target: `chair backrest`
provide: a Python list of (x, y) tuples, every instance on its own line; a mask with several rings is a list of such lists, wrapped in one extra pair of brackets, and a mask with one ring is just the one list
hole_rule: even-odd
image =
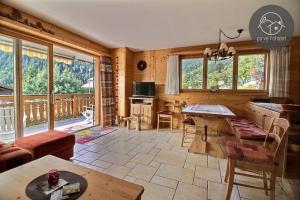
[(165, 110), (174, 112), (175, 110), (176, 105), (177, 101), (175, 100), (162, 100), (163, 102), (163, 109)]
[(264, 143), (265, 146), (268, 137), (272, 137), (274, 140), (270, 147), (271, 147), (274, 153), (273, 158), (273, 162), (279, 164), (284, 152), (285, 146), (287, 139), (287, 131), (289, 127), (289, 122), (287, 119), (281, 118), (275, 118), (273, 122), (269, 132)]

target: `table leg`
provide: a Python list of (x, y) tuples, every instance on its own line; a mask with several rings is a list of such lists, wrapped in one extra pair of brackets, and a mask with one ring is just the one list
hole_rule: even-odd
[(206, 124), (204, 127), (204, 140), (206, 143), (207, 139), (207, 132), (208, 126)]

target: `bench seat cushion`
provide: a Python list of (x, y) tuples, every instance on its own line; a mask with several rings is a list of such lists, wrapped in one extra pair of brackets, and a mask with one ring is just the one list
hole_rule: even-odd
[(235, 133), (240, 139), (255, 140), (265, 140), (265, 139), (267, 135), (267, 131), (266, 131), (259, 127), (253, 122), (250, 121), (245, 118), (228, 118), (227, 120), (229, 124), (232, 128)]
[(74, 134), (58, 131), (48, 131), (46, 132), (45, 132), (17, 139), (15, 142), (16, 145), (22, 148), (29, 150), (33, 155), (34, 159), (36, 159), (50, 154), (64, 159), (68, 159), (73, 156), (73, 147), (75, 143), (75, 138)]
[(187, 125), (195, 125), (195, 123), (193, 119), (189, 118), (185, 119), (181, 122)]
[(33, 157), (31, 153), (27, 150), (17, 147), (13, 145), (8, 144), (0, 143), (0, 172), (4, 172), (5, 171), (16, 167), (31, 161)]
[(272, 164), (273, 160), (273, 155), (271, 151), (265, 147), (261, 145), (243, 144), (237, 142), (231, 141), (226, 141), (225, 144), (227, 157), (232, 159), (250, 162)]

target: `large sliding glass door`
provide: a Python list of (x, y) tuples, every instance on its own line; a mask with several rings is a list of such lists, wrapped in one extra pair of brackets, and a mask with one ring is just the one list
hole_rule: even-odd
[(15, 114), (16, 116), (14, 90), (15, 89), (14, 82), (15, 82), (14, 75), (16, 69), (15, 60), (15, 39), (1, 35), (0, 36), (0, 141), (5, 143), (10, 142), (15, 140), (16, 135), (16, 131)]
[(95, 98), (94, 57), (80, 52), (61, 47), (46, 43), (41, 41), (16, 34), (12, 34), (14, 38), (0, 34), (0, 141), (11, 142), (16, 138), (26, 136), (53, 129), (63, 130), (71, 132), (86, 128), (94, 125), (95, 117)]
[(27, 40), (26, 37), (11, 37), (0, 34), (0, 140), (6, 143), (13, 142), (16, 138), (33, 134), (48, 130), (48, 125), (50, 120), (48, 116), (49, 108), (48, 99), (50, 98), (49, 87), (49, 78), (53, 76), (50, 72), (49, 67), (50, 63), (48, 59), (50, 44), (38, 41)]
[(49, 91), (48, 86), (48, 81), (49, 77), (48, 72), (49, 65), (48, 58), (48, 47), (43, 45), (23, 40), (22, 43), (22, 101), (24, 116), (23, 114), (24, 128), (24, 136), (30, 135), (48, 130), (48, 95)]
[(72, 50), (58, 46), (54, 46), (54, 71), (53, 69), (55, 104), (54, 102), (55, 124), (55, 130), (62, 130), (72, 132), (89, 127), (94, 125), (94, 117), (95, 103), (94, 99), (95, 95), (94, 84), (94, 57)]

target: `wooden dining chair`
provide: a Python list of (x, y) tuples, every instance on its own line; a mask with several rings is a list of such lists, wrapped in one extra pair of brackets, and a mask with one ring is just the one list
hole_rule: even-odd
[(196, 134), (196, 128), (194, 120), (191, 118), (187, 118), (186, 114), (185, 116), (184, 114), (184, 118), (182, 122), (183, 129), (182, 130), (182, 138), (181, 147), (183, 147), (184, 142), (185, 144), (186, 138), (186, 137), (192, 134)]
[(171, 132), (173, 129), (173, 120), (176, 103), (176, 100), (163, 100), (163, 110), (162, 110), (157, 113), (157, 131), (159, 131), (160, 125), (160, 123), (166, 123), (170, 124), (170, 126), (169, 124)]
[[(289, 128), (289, 124), (288, 120), (281, 118), (276, 118), (273, 122), (263, 145), (242, 144), (237, 142), (231, 141), (225, 142), (225, 146), (228, 159), (227, 165), (227, 169), (225, 177), (225, 182), (228, 182), (226, 195), (225, 199), (229, 200), (231, 195), (232, 189), (234, 184), (236, 185), (258, 189), (264, 189), (267, 196), (270, 190), (270, 199), (273, 200), (275, 199), (275, 194), (276, 174), (278, 173), (279, 167), (284, 161), (284, 157), (285, 147), (287, 140), (287, 129)], [(263, 180), (264, 187), (260, 187), (237, 182), (234, 182), (234, 175), (244, 176), (254, 178), (258, 178)], [(254, 172), (259, 175), (248, 174), (248, 173), (237, 172), (236, 169), (240, 169), (249, 172)], [(268, 137), (273, 138), (273, 142), (267, 146)], [(270, 184), (270, 187), (268, 187), (268, 180)], [(270, 177), (267, 177), (267, 174), (270, 174)]]

